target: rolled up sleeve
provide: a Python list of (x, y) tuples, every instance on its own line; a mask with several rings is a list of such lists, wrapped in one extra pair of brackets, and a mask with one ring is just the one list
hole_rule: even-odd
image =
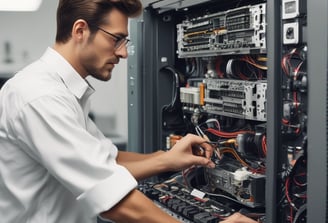
[(125, 168), (121, 166), (116, 166), (115, 171), (114, 169), (112, 175), (106, 179), (100, 182), (93, 187), (82, 194), (76, 199), (81, 202), (85, 209), (90, 211), (89, 215), (92, 216), (99, 214), (110, 209), (120, 201), (127, 194), (137, 186), (137, 182)]

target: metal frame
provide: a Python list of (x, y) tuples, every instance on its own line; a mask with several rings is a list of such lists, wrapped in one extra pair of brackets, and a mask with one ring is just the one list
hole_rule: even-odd
[(141, 152), (140, 150), (142, 143), (141, 139), (143, 135), (140, 126), (142, 126), (143, 121), (141, 117), (142, 111), (142, 78), (140, 74), (143, 68), (142, 66), (143, 60), (142, 51), (141, 51), (143, 36), (142, 37), (143, 24), (142, 19), (138, 20), (132, 20), (130, 24), (130, 32), (131, 40), (133, 44), (133, 54), (129, 55), (128, 64), (128, 121), (128, 141), (127, 150), (137, 152)]
[(160, 138), (161, 132), (159, 132), (161, 124), (161, 109), (171, 97), (171, 91), (169, 86), (164, 87), (165, 83), (163, 79), (160, 79), (160, 71), (162, 67), (174, 64), (174, 49), (166, 46), (173, 46), (175, 41), (175, 37), (167, 34), (172, 33), (175, 28), (170, 23), (172, 18), (164, 16), (153, 17), (153, 12), (145, 9), (142, 16), (136, 20), (132, 20), (130, 24), (131, 41), (135, 44), (134, 48), (135, 52), (133, 56), (129, 56), (128, 63), (128, 117), (128, 145), (127, 149), (130, 151), (147, 152), (152, 152), (156, 150), (163, 149)]
[(281, 113), (282, 109), (281, 100), (281, 67), (280, 67), (282, 43), (281, 36), (281, 20), (280, 1), (267, 1), (267, 20), (268, 24), (267, 31), (267, 37), (268, 77), (267, 84), (268, 82), (267, 91), (267, 142), (268, 148), (266, 166), (267, 164), (266, 173), (266, 194), (265, 192), (266, 200), (266, 214), (267, 222), (277, 222), (277, 209), (276, 207), (278, 194), (277, 191), (278, 156), (281, 144), (281, 135), (280, 131), (281, 127), (281, 122), (276, 120), (282, 120)]

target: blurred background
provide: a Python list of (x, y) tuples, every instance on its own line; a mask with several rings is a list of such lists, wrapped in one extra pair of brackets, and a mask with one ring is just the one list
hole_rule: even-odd
[[(56, 32), (56, 12), (58, 0), (43, 0), (36, 11), (0, 11), (0, 76), (1, 84), (16, 73), (20, 69), (26, 65), (42, 56), (47, 47), (54, 44)], [(106, 136), (112, 139), (121, 149), (125, 149), (128, 136), (127, 124), (127, 60), (121, 60), (120, 64), (115, 67), (111, 80), (107, 82), (102, 82), (89, 77), (88, 80), (96, 90), (95, 94), (91, 98), (92, 115), (96, 123)], [(7, 0), (1, 0), (0, 3), (4, 2)], [(21, 4), (21, 0), (17, 1)]]

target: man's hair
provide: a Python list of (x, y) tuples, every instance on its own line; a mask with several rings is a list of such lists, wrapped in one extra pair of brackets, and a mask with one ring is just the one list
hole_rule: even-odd
[(98, 26), (105, 23), (104, 16), (114, 8), (118, 10), (127, 16), (132, 18), (140, 15), (142, 9), (142, 5), (140, 0), (59, 0), (59, 4), (57, 10), (57, 27), (56, 42), (66, 43), (70, 39), (72, 27), (75, 21), (79, 19), (83, 19), (88, 23), (91, 33), (95, 32)]

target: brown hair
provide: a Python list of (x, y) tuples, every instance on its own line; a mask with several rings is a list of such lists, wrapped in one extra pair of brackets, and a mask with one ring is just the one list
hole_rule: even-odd
[(103, 17), (114, 8), (118, 10), (127, 16), (132, 18), (140, 15), (142, 9), (142, 5), (140, 0), (59, 0), (59, 4), (57, 10), (57, 27), (56, 42), (60, 42), (64, 43), (68, 41), (71, 36), (71, 30), (73, 25), (76, 20), (81, 19), (85, 20), (90, 26), (91, 33), (96, 32), (96, 27), (104, 23)]

